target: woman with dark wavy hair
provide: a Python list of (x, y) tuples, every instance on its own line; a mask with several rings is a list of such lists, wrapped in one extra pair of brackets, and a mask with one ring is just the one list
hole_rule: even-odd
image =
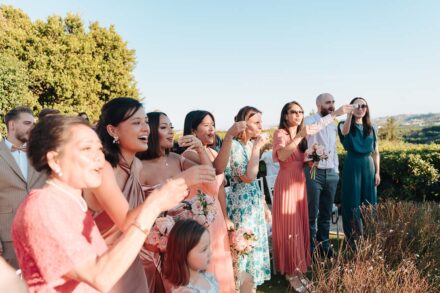
[[(106, 161), (103, 173), (103, 183), (96, 187), (85, 191), (84, 195), (90, 209), (93, 213), (95, 221), (108, 246), (113, 246), (121, 234), (125, 231), (139, 211), (149, 204), (150, 200), (161, 199), (161, 191), (157, 190), (148, 200), (144, 200), (142, 188), (139, 178), (142, 166), (141, 161), (135, 157), (136, 153), (148, 149), (148, 137), (150, 130), (148, 121), (142, 104), (137, 100), (127, 97), (120, 97), (107, 102), (102, 108), (96, 131), (102, 143)], [(127, 272), (132, 278), (122, 278), (116, 286), (120, 292), (145, 292), (148, 280), (154, 276), (149, 275), (145, 276), (144, 269), (138, 257)]]
[(347, 153), (344, 163), (342, 186), (342, 213), (345, 238), (350, 247), (355, 249), (355, 239), (363, 234), (363, 222), (360, 210), (360, 205), (376, 205), (377, 201), (377, 192), (376, 188), (380, 183), (380, 157), (377, 142), (377, 137), (374, 129), (371, 124), (369, 108), (366, 100), (361, 97), (356, 97), (350, 103), (353, 107), (353, 112), (348, 114), (346, 122), (341, 122), (338, 129), (340, 139)]
[[(147, 115), (150, 125), (150, 133), (148, 137), (148, 142), (149, 148), (144, 152), (138, 153), (138, 157), (141, 159), (142, 167), (139, 178), (141, 184), (146, 198), (149, 198), (151, 192), (158, 189), (170, 179), (175, 178), (183, 178), (189, 187), (199, 184), (201, 185), (201, 190), (210, 190), (209, 186), (215, 186), (215, 172), (205, 150), (200, 140), (192, 135), (183, 136), (179, 141), (181, 146), (193, 149), (200, 157), (200, 165), (180, 155), (170, 151), (173, 146), (174, 136), (174, 128), (166, 114), (162, 112), (149, 112)], [(155, 292), (170, 291), (170, 285), (163, 277), (160, 267), (160, 257), (158, 253), (143, 248), (141, 253), (141, 257), (147, 276), (153, 274), (156, 276), (154, 280), (148, 280), (150, 289)]]
[[(210, 112), (201, 110), (196, 110), (188, 113), (185, 118), (184, 127), (184, 135), (193, 135), (199, 139), (205, 148), (209, 158), (216, 167), (218, 175), (216, 177), (217, 181), (215, 187), (210, 194), (215, 200), (214, 205), (217, 211), (216, 217), (209, 227), (211, 239), (212, 260), (208, 267), (208, 271), (213, 273), (220, 285), (220, 292), (224, 293), (235, 292), (235, 287), (229, 239), (227, 230), (234, 229), (234, 224), (228, 217), (226, 210), (226, 195), (224, 187), (224, 170), (227, 164), (232, 143), (232, 139), (245, 129), (245, 122), (235, 122), (226, 133), (223, 145), (218, 154), (215, 150), (209, 147), (214, 145), (216, 141), (214, 116)], [(192, 150), (184, 150), (183, 156), (195, 162), (200, 163), (200, 158), (196, 152)], [(196, 185), (190, 188), (190, 196), (196, 196), (200, 187)]]
[(15, 247), (25, 279), (31, 292), (148, 292), (142, 266), (139, 271), (133, 265), (155, 219), (159, 213), (173, 206), (183, 198), (187, 187), (183, 180), (175, 180), (144, 202), (125, 227), (120, 223), (123, 234), (117, 235), (117, 241), (106, 243), (94, 221), (82, 194), (83, 189), (94, 190), (111, 183), (114, 189), (108, 192), (109, 199), (104, 198), (104, 203), (111, 205), (114, 198), (121, 206), (123, 217), (128, 212), (128, 205), (117, 184), (109, 181), (114, 180), (112, 167), (104, 158), (101, 141), (96, 134), (82, 118), (53, 115), (38, 122), (31, 133), (28, 145), (28, 157), (37, 171), (46, 171), (50, 176), (43, 188), (33, 190), (19, 208), (12, 226), (12, 233)]

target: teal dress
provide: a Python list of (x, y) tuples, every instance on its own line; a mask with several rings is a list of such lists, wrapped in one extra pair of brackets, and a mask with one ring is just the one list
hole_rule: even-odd
[(344, 148), (347, 152), (344, 163), (344, 167), (342, 177), (342, 214), (344, 234), (349, 245), (354, 248), (354, 241), (357, 235), (363, 235), (363, 224), (360, 211), (360, 206), (366, 204), (376, 205), (377, 201), (377, 193), (375, 183), (375, 166), (371, 155), (374, 151), (376, 147), (376, 137), (374, 127), (368, 136), (364, 136), (363, 125), (359, 124), (354, 124), (354, 131), (351, 130), (346, 136), (342, 135), (341, 126), (344, 122), (340, 122), (338, 129), (339, 136)]
[(250, 183), (243, 182), (240, 178), (240, 176), (246, 175), (250, 154), (245, 145), (236, 140), (233, 140), (229, 162), (225, 172), (230, 181), (230, 191), (228, 191), (226, 204), (228, 217), (235, 224), (237, 228), (241, 227), (248, 228), (255, 234), (257, 240), (254, 249), (246, 255), (240, 255), (238, 259), (234, 259), (234, 265), (238, 265), (238, 272), (248, 272), (253, 278), (255, 285), (261, 285), (266, 280), (270, 280), (270, 263), (267, 230), (264, 213), (263, 195), (256, 180)]

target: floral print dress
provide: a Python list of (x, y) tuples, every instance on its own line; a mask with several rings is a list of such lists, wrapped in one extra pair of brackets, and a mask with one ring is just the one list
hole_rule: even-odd
[[(240, 273), (244, 271), (250, 274), (253, 278), (255, 285), (261, 285), (266, 280), (270, 280), (270, 265), (268, 241), (267, 231), (264, 213), (263, 195), (256, 180), (250, 183), (246, 183), (241, 180), (239, 176), (244, 176), (247, 172), (247, 168), (250, 156), (250, 151), (245, 145), (235, 139), (232, 144), (229, 162), (225, 172), (230, 180), (230, 188), (227, 194), (227, 209), (228, 217), (233, 221), (237, 228), (242, 227), (251, 230), (255, 235), (257, 239), (254, 249), (246, 255), (240, 255), (237, 259), (233, 259)], [(253, 143), (249, 142), (250, 146)]]

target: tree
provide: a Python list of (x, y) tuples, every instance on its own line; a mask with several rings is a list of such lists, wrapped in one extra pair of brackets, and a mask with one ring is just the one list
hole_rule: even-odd
[[(34, 111), (40, 110), (36, 105), (36, 101), (29, 90), (29, 81), (27, 75), (26, 68), (24, 64), (14, 56), (0, 55), (0, 113), (1, 121), (4, 122), (4, 115), (11, 109), (19, 105), (34, 107)], [(6, 133), (6, 127), (2, 122), (0, 125), (0, 131), (4, 136)]]
[(399, 140), (399, 137), (397, 133), (397, 126), (396, 119), (393, 117), (388, 117), (385, 126), (380, 129), (379, 136), (380, 138), (385, 140), (394, 141)]
[[(127, 48), (127, 44), (118, 34), (113, 26), (105, 28), (94, 22), (86, 29), (79, 15), (69, 14), (63, 18), (59, 16), (49, 16), (46, 21), (40, 20), (32, 22), (24, 12), (11, 6), (2, 5), (0, 9), (0, 23), (2, 27), (0, 34), (0, 56), (11, 56), (29, 79), (25, 82), (36, 108), (50, 107), (58, 109), (63, 113), (70, 114), (75, 114), (79, 112), (86, 112), (92, 120), (97, 120), (102, 105), (110, 99), (120, 96), (127, 96), (139, 98), (139, 92), (136, 86), (133, 74), (135, 63), (135, 51)], [(26, 101), (18, 99), (15, 104), (22, 104)], [(1, 100), (10, 97), (1, 95)]]

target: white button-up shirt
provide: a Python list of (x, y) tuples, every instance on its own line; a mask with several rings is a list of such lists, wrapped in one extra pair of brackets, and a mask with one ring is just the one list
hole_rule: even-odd
[[(317, 133), (308, 137), (307, 142), (309, 147), (316, 143), (323, 146), (328, 155), (328, 159), (320, 161), (318, 165), (318, 169), (334, 169), (338, 174), (339, 172), (338, 167), (339, 165), (336, 144), (337, 131), (337, 127), (336, 123), (333, 119), (330, 114), (324, 117), (319, 114), (314, 114), (316, 115), (309, 116), (304, 119), (304, 124), (307, 125), (318, 123), (319, 124), (325, 123), (329, 125), (324, 127)], [(328, 124), (328, 119), (332, 119), (331, 123)]]
[[(12, 155), (20, 169), (25, 180), (27, 180), (28, 168), (28, 163), (27, 156), (26, 152), (22, 152), (24, 151), (16, 150), (18, 151), (11, 152)], [(5, 143), (7, 147), (11, 150), (13, 144), (9, 141), (6, 139), (5, 138)]]

